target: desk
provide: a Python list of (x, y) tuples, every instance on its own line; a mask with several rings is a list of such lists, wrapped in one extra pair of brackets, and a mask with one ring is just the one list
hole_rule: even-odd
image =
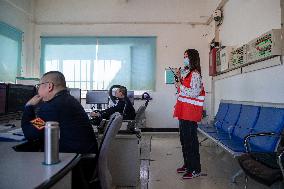
[(139, 184), (140, 180), (140, 147), (139, 140), (136, 136), (135, 134), (117, 134), (111, 146), (111, 148), (109, 156), (109, 167), (112, 178), (113, 184), (117, 186), (130, 186), (135, 187)]
[[(23, 189), (28, 188), (47, 188), (51, 186), (55, 182), (56, 182), (64, 177), (63, 179), (67, 177), (68, 180), (64, 180), (69, 183), (63, 187), (71, 186), (71, 170), (76, 164), (79, 158), (77, 154), (73, 153), (60, 153), (59, 157), (60, 157), (61, 162), (57, 164), (53, 165), (43, 165), (42, 163), (44, 159), (44, 152), (15, 152), (11, 147), (20, 143), (16, 142), (0, 142), (0, 188), (19, 188)], [(63, 186), (62, 185), (57, 187), (59, 188)], [(69, 173), (66, 175), (64, 174)]]

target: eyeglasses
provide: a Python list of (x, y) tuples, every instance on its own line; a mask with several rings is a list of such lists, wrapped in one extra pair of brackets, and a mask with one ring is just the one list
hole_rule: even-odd
[(40, 85), (48, 83), (52, 83), (50, 82), (42, 82), (44, 83), (40, 83), (35, 85), (36, 89), (39, 89)]

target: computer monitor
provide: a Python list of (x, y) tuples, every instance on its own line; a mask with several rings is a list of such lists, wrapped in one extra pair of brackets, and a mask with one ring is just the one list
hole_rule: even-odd
[(134, 91), (127, 91), (127, 96), (132, 104), (133, 106), (134, 104)]
[(70, 91), (70, 95), (71, 95), (77, 100), (81, 103), (81, 89), (79, 88), (68, 88), (69, 93)]
[(86, 104), (108, 104), (109, 99), (109, 95), (107, 90), (88, 90), (86, 96)]
[(5, 114), (6, 112), (6, 93), (7, 85), (4, 83), (0, 83), (0, 115)]
[(23, 111), (24, 109), (25, 104), (36, 94), (36, 90), (35, 86), (30, 85), (12, 84), (8, 84), (7, 95), (7, 112), (11, 113), (12, 112), (16, 112)]

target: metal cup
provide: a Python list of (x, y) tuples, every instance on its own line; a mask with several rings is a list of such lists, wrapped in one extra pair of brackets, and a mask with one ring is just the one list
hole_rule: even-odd
[(49, 165), (58, 163), (60, 161), (59, 158), (59, 133), (60, 135), (59, 128), (59, 123), (57, 122), (50, 121), (45, 123), (45, 136), (44, 155), (44, 164)]

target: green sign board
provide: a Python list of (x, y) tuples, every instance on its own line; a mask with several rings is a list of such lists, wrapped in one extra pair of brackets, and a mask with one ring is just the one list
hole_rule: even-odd
[(175, 80), (174, 81), (174, 76), (173, 72), (169, 69), (165, 69), (165, 84), (174, 84)]

